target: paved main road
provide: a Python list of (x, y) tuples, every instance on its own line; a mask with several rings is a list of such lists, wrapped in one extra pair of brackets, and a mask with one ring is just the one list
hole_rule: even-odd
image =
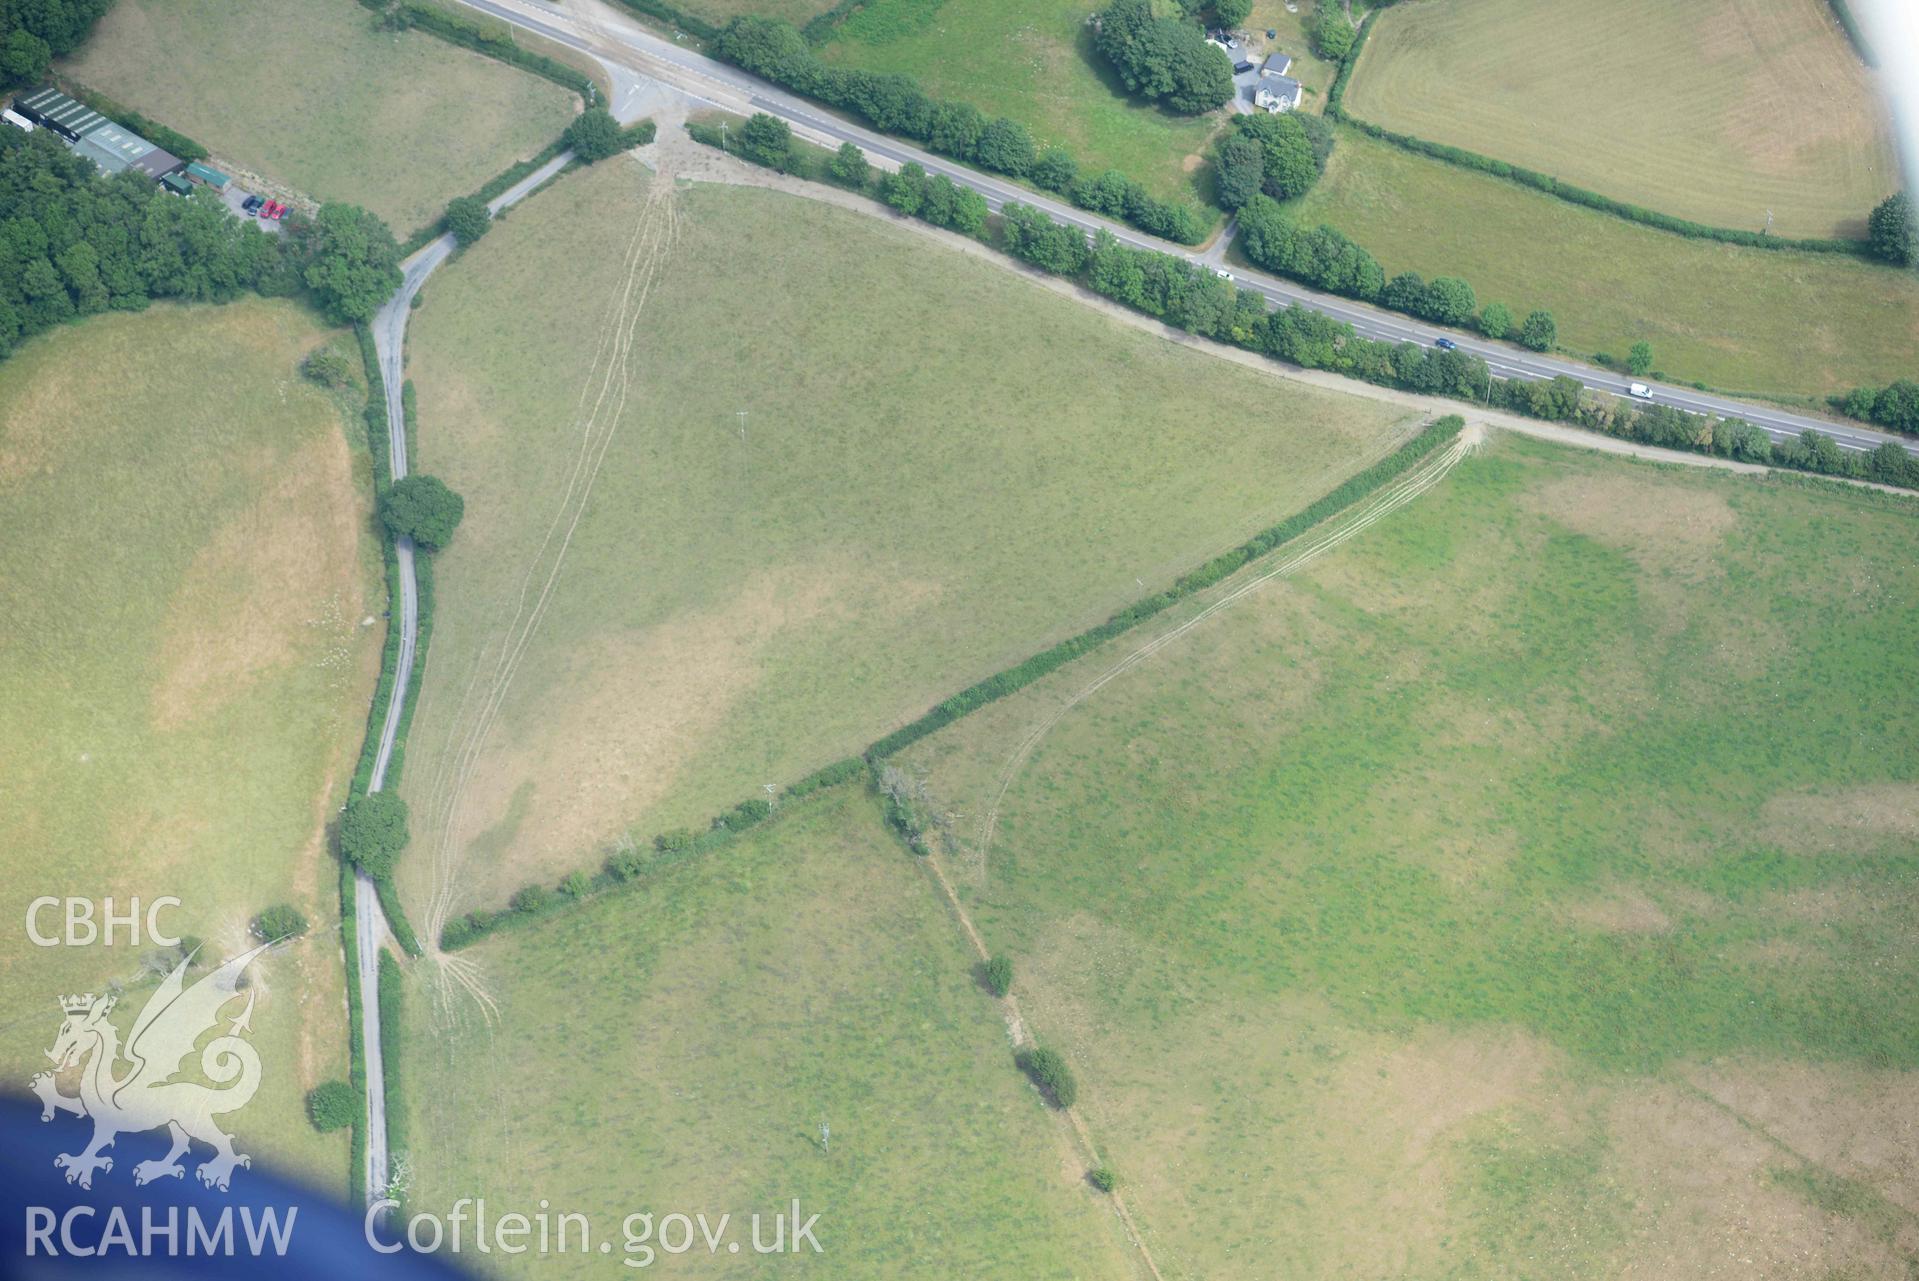
[[(708, 58), (623, 18), (595, 0), (570, 0), (566, 9), (543, 0), (461, 0), (469, 6), (595, 58), (623, 85), (633, 73), (651, 76), (706, 104), (733, 110), (762, 111), (782, 118), (808, 133), (860, 145), (867, 152), (899, 164), (911, 161), (979, 192), (994, 211), (1013, 200), (1041, 208), (1056, 220), (1092, 233), (1103, 229), (1126, 245), (1202, 260), (1193, 249), (1167, 242), (852, 123), (733, 66)], [(1384, 341), (1429, 344), (1442, 335), (1486, 361), (1496, 376), (1539, 380), (1568, 374), (1595, 391), (1624, 396), (1632, 379), (1560, 357), (1538, 354), (1462, 331), (1449, 330), (1250, 270), (1240, 270), (1234, 283), (1255, 290), (1276, 305), (1300, 304), (1352, 325), (1359, 335)], [(1742, 418), (1764, 429), (1774, 440), (1786, 440), (1816, 428), (1850, 451), (1868, 451), (1895, 437), (1870, 428), (1668, 384), (1652, 384), (1655, 400), (1690, 412)], [(1899, 441), (1917, 455), (1919, 442)]]
[[(368, 1104), (365, 1185), (368, 1204), (386, 1195), (390, 1177), (378, 997), (378, 954), (384, 931), (384, 920), (374, 883), (364, 873), (356, 875), (355, 908), (364, 1064)], [(395, 482), (409, 473), (403, 397), (405, 329), (415, 297), (429, 275), (450, 256), (456, 245), (451, 234), (442, 235), (405, 261), (401, 288), (375, 313), (373, 335), (386, 392), (391, 476)], [(415, 664), (418, 623), (413, 541), (403, 536), (395, 541), (400, 583), (399, 619), (400, 642), (393, 684), (367, 791), (383, 790)], [(493, 214), (518, 201), (559, 172), (573, 157), (565, 151), (488, 203)]]

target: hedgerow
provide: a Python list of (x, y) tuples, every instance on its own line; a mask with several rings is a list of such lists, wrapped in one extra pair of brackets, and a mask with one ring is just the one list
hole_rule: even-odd
[[(1380, 9), (1373, 9), (1361, 24), (1351, 50), (1342, 61), (1328, 96), (1325, 114), (1371, 137), (1407, 151), (1506, 180), (1583, 207), (1682, 236), (1755, 248), (1869, 256), (1866, 241), (1836, 238), (1789, 238), (1741, 229), (1704, 224), (1610, 197), (1540, 172), (1462, 148), (1395, 131), (1357, 117), (1344, 107), (1344, 95)], [(1835, 6), (1843, 9), (1843, 0), (1834, 0)]]

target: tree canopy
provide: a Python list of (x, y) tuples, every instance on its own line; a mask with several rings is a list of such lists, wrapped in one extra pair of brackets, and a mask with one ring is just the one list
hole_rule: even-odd
[(1912, 265), (1919, 260), (1919, 230), (1915, 229), (1913, 204), (1910, 197), (1904, 192), (1898, 192), (1884, 199), (1872, 212), (1868, 222), (1869, 242), (1873, 253), (1879, 257), (1900, 266)]
[(1520, 329), (1519, 340), (1521, 344), (1535, 351), (1546, 352), (1556, 343), (1556, 324), (1550, 312), (1545, 310), (1535, 310), (1527, 316)]
[(410, 537), (419, 548), (429, 552), (436, 551), (447, 545), (463, 516), (464, 504), (462, 497), (432, 475), (416, 474), (399, 479), (388, 489), (381, 502), (381, 515), (386, 526), (395, 537)]
[(0, 0), (0, 88), (31, 84), (44, 78), (53, 59), (74, 51), (83, 42), (98, 19), (111, 7), (113, 0)]
[(1150, 0), (1116, 0), (1100, 14), (1095, 47), (1110, 62), (1129, 91), (1185, 114), (1199, 114), (1224, 105), (1233, 95), (1231, 64), (1222, 50), (1208, 42), (1198, 24), (1181, 18), (1157, 16)]
[(485, 201), (475, 196), (468, 195), (455, 198), (449, 203), (446, 214), (446, 225), (461, 246), (469, 245), (481, 238), (491, 226), (492, 216)]
[(396, 793), (375, 792), (358, 795), (349, 800), (339, 826), (340, 852), (349, 862), (377, 880), (391, 877), (394, 863), (409, 841), (407, 805)]
[(210, 196), (175, 197), (134, 172), (103, 178), (90, 161), (71, 152), (45, 130), (31, 134), (0, 127), (0, 357), (20, 340), (66, 321), (107, 310), (140, 310), (153, 298), (224, 303), (249, 290), (286, 293), (299, 288), (281, 239), (264, 233), (253, 221), (233, 218)]
[(402, 284), (397, 242), (384, 222), (369, 211), (351, 204), (331, 203), (323, 204), (308, 236), (309, 261), (305, 269), (305, 280), (330, 321), (338, 325), (368, 321)]
[(578, 159), (589, 165), (618, 153), (622, 148), (622, 134), (617, 122), (604, 108), (594, 108), (584, 112), (569, 123), (564, 132), (564, 141)]

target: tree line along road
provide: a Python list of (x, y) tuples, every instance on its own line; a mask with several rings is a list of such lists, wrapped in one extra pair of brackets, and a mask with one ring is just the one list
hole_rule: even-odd
[[(992, 176), (853, 123), (731, 65), (705, 56), (609, 14), (584, 22), (545, 0), (460, 0), (464, 5), (597, 59), (621, 80), (635, 73), (650, 76), (700, 102), (722, 109), (766, 112), (815, 135), (859, 145), (864, 151), (898, 165), (911, 161), (980, 193), (995, 213), (1010, 201), (1027, 204), (1090, 235), (1103, 230), (1125, 245), (1200, 260), (1192, 249), (1153, 237), (1004, 179)], [(1277, 307), (1296, 303), (1351, 325), (1360, 336), (1387, 342), (1410, 342), (1429, 346), (1442, 335), (1486, 362), (1496, 377), (1538, 380), (1569, 375), (1591, 390), (1624, 397), (1634, 379), (1564, 358), (1526, 351), (1462, 331), (1448, 330), (1244, 268), (1235, 274), (1235, 285), (1256, 291)], [(1919, 456), (1919, 443), (1866, 427), (1684, 387), (1652, 383), (1653, 401), (1690, 412), (1746, 420), (1777, 441), (1789, 441), (1808, 429), (1820, 431), (1848, 451), (1867, 452), (1892, 439)]]

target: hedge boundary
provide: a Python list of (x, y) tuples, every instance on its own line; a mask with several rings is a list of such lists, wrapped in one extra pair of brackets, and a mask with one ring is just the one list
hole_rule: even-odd
[[(1368, 136), (1412, 153), (1504, 180), (1590, 210), (1680, 236), (1766, 250), (1845, 254), (1876, 262), (1867, 241), (1838, 238), (1791, 238), (1707, 224), (1625, 202), (1534, 170), (1466, 149), (1391, 130), (1356, 116), (1345, 108), (1343, 98), (1373, 25), (1382, 9), (1373, 9), (1361, 23), (1349, 56), (1343, 61), (1328, 96), (1325, 115)], [(1844, 0), (1832, 0), (1835, 6), (1843, 6)]]
[(1439, 447), (1455, 439), (1465, 424), (1456, 413), (1432, 422), (1394, 452), (1362, 470), (1293, 515), (1181, 576), (1168, 588), (1126, 607), (1105, 621), (966, 688), (870, 746), (864, 755), (870, 762), (889, 757), (977, 709), (1017, 691), (1199, 591), (1210, 587), (1377, 490)]
[[(378, 527), (389, 592), (387, 636), (361, 753), (348, 796), (366, 795), (377, 755), (380, 736), (396, 682), (401, 635), (392, 611), (402, 594), (395, 541), (382, 522)], [(392, 481), (389, 460), (391, 426), (386, 411), (385, 385), (371, 331), (364, 324), (355, 328), (368, 384), (368, 398), (365, 414), (369, 447), (372, 454), (376, 502), (384, 496)], [(414, 676), (406, 691), (386, 781), (389, 791), (396, 786), (403, 767), (405, 735), (417, 697), (431, 628), (432, 576), (429, 557), (416, 555), (417, 619)], [(424, 953), (390, 878), (372, 878), (395, 939), (411, 957)]]
[[(956, 694), (913, 721), (872, 743), (858, 756), (841, 758), (803, 777), (782, 791), (779, 801), (787, 803), (875, 773), (878, 762), (987, 703), (1014, 692), (1159, 613), (1176, 602), (1214, 584), (1379, 489), (1457, 435), (1464, 425), (1459, 415), (1448, 415), (1428, 425), (1398, 448), (1292, 516), (1182, 576), (1174, 585), (1114, 614), (1106, 622), (1059, 643)], [(474, 911), (446, 925), (439, 943), (444, 952), (466, 947), (505, 928), (521, 927), (667, 867), (722, 848), (771, 816), (766, 810), (743, 814), (760, 799), (754, 798), (718, 816), (705, 833), (663, 833), (653, 838), (651, 855), (634, 846), (613, 850), (598, 873), (573, 872), (556, 891), (537, 884), (526, 887), (504, 908)]]
[(410, 1118), (402, 1087), (405, 1058), (404, 1044), (405, 1034), (403, 978), (399, 965), (390, 952), (381, 948), (378, 958), (379, 985), (378, 1012), (380, 1022), (383, 1077), (385, 1086), (388, 1147), (390, 1161), (393, 1154), (405, 1154), (410, 1142)]
[[(566, 150), (564, 138), (557, 138), (535, 156), (514, 163), (469, 194), (484, 202), (489, 202)], [(431, 243), (448, 230), (444, 210), (438, 217), (415, 231), (400, 245), (399, 256), (403, 260)]]
[(1830, 8), (1856, 54), (1867, 67), (1876, 69), (1879, 65), (1876, 57), (1851, 11), (1847, 0), (1828, 0)]
[(354, 870), (345, 860), (339, 860), (340, 932), (345, 962), (348, 1028), (348, 1084), (357, 1102), (356, 1118), (351, 1128), (348, 1185), (348, 1204), (356, 1207), (364, 1205), (364, 1185), (362, 1175), (366, 1165), (368, 1136), (367, 1129), (368, 1100), (365, 1067), (365, 1052), (361, 1026), (363, 999), (358, 970), (359, 953)]

